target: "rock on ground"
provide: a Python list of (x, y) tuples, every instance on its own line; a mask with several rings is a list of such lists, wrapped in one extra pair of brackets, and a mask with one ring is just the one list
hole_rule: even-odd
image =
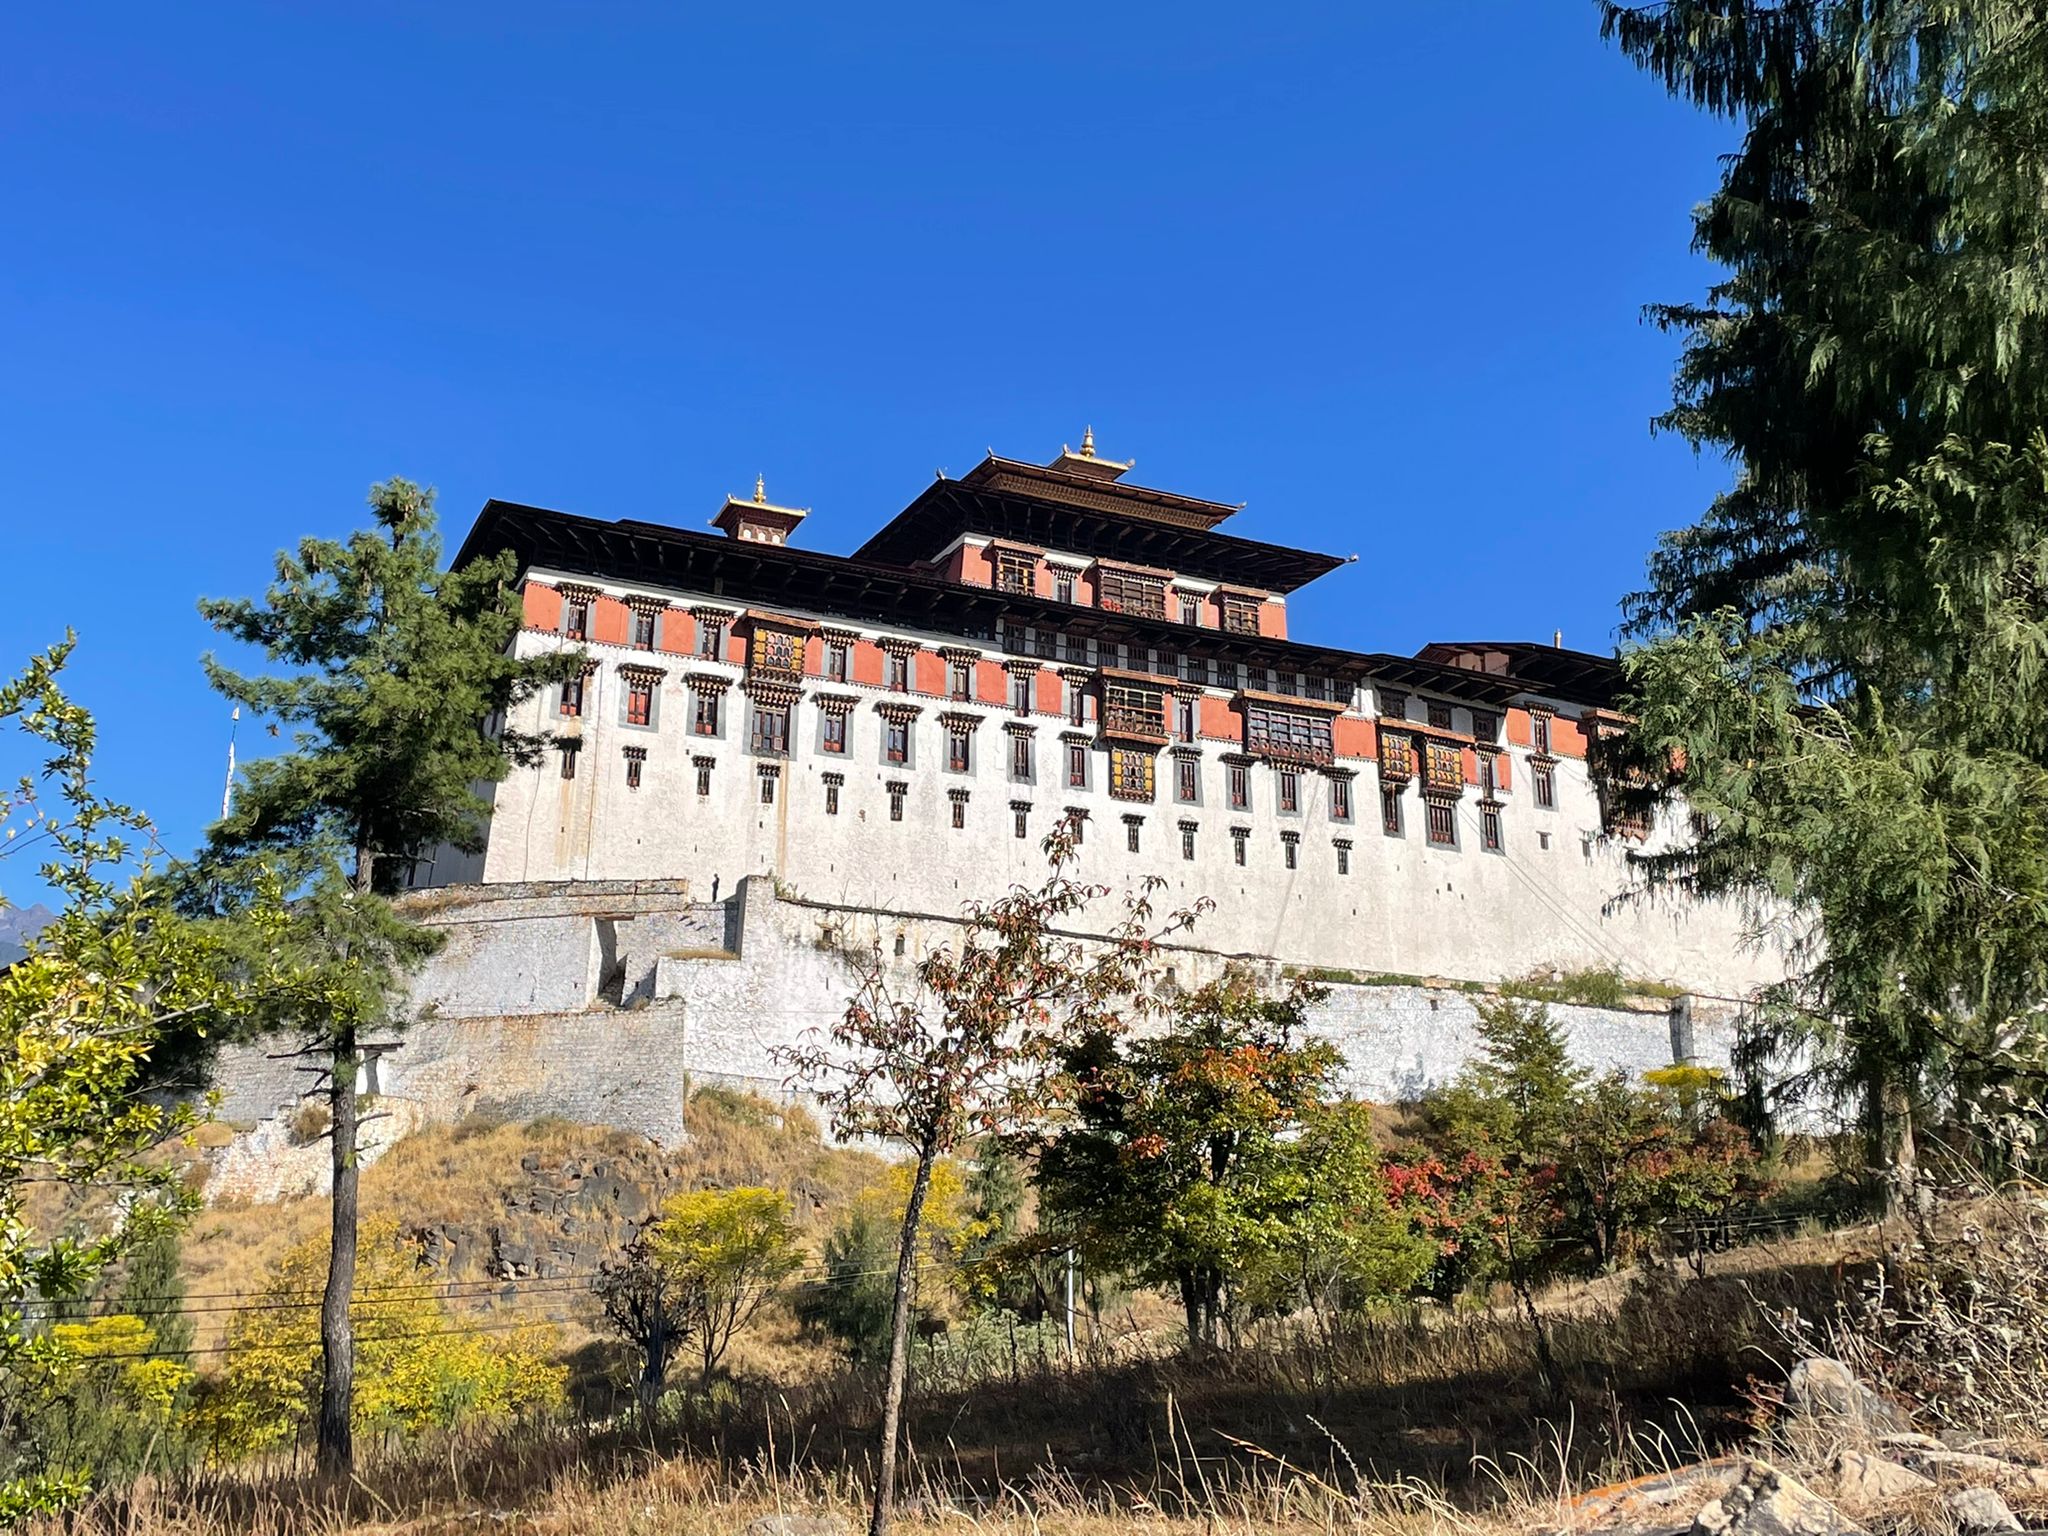
[(1895, 1462), (1865, 1452), (1845, 1451), (1837, 1457), (1833, 1467), (1834, 1493), (1838, 1499), (1858, 1506), (1883, 1504), (1902, 1497), (1931, 1490), (1936, 1486), (1932, 1480)]
[(1760, 1461), (1750, 1463), (1732, 1489), (1701, 1508), (1691, 1528), (1693, 1536), (1864, 1536), (1863, 1529), (1832, 1505), (1771, 1465)]
[(1811, 1357), (1798, 1362), (1788, 1377), (1785, 1394), (1785, 1407), (1793, 1416), (1833, 1422), (1846, 1429), (1871, 1434), (1909, 1429), (1904, 1414), (1867, 1387), (1843, 1361), (1825, 1357)]
[(755, 1519), (744, 1528), (746, 1536), (852, 1536), (852, 1525), (845, 1517), (834, 1514), (783, 1513), (763, 1516)]
[(2000, 1495), (1990, 1488), (1975, 1487), (1951, 1492), (1943, 1496), (1942, 1504), (1964, 1532), (1989, 1533), (2022, 1530), (2022, 1524)]

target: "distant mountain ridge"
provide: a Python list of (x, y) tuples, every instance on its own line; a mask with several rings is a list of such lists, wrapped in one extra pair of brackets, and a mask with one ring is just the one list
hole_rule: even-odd
[(12, 964), (26, 953), (26, 944), (55, 918), (55, 912), (40, 902), (26, 908), (0, 907), (0, 966)]

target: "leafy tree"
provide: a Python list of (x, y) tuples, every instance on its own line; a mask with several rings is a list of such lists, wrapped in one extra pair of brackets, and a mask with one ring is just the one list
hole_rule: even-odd
[(640, 1366), (634, 1382), (636, 1405), (644, 1421), (651, 1422), (675, 1360), (691, 1333), (689, 1299), (678, 1276), (656, 1258), (645, 1230), (628, 1243), (619, 1258), (603, 1262), (593, 1287), (610, 1330), (639, 1350)]
[(1477, 1007), (1478, 1054), (1452, 1084), (1425, 1097), (1421, 1110), (1435, 1140), (1455, 1152), (1478, 1149), (1497, 1156), (1512, 1155), (1534, 1163), (1554, 1158), (1569, 1132), (1587, 1082), (1587, 1074), (1573, 1062), (1568, 1043), (1547, 1006), (1504, 998), (1484, 1000)]
[(2048, 458), (2047, 246), (2048, 36), (2033, 8), (2000, 0), (1672, 0), (1649, 8), (1604, 5), (1606, 32), (1675, 93), (1741, 125), (1742, 139), (1696, 219), (1695, 246), (1727, 270), (1703, 301), (1652, 311), (1685, 345), (1667, 429), (1736, 463), (1735, 484), (1692, 526), (1665, 536), (1629, 616), (1642, 649), (1627, 659), (1632, 731), (1606, 751), (1608, 771), (1644, 802), (1678, 790), (1699, 817), (1697, 840), (1646, 859), (1652, 877), (1707, 895), (1772, 900), (1796, 965), (1743, 1043), (1752, 1072), (1808, 1061), (1786, 1088), (1862, 1095), (1870, 1164), (1912, 1168), (1916, 1108), (1954, 1084), (1957, 1060), (1985, 1059), (2011, 1033), (2037, 1030), (2048, 977)]
[[(828, 1236), (823, 1255), (823, 1275), (798, 1296), (798, 1319), (839, 1339), (859, 1365), (886, 1359), (891, 1344), (897, 1249), (916, 1175), (914, 1164), (894, 1163), (877, 1183), (860, 1192)], [(916, 1282), (913, 1320), (919, 1331), (943, 1323), (960, 1286), (973, 1278), (965, 1264), (981, 1251), (992, 1230), (972, 1206), (959, 1163), (947, 1157), (931, 1168), (914, 1241)]]
[(969, 903), (953, 941), (906, 968), (894, 967), (876, 943), (841, 1021), (826, 1039), (813, 1039), (786, 1057), (797, 1075), (817, 1084), (841, 1135), (870, 1135), (905, 1146), (915, 1157), (899, 1235), (889, 1351), (870, 1536), (883, 1536), (891, 1516), (910, 1321), (915, 1302), (918, 1237), (934, 1166), (975, 1136), (1004, 1136), (1037, 1121), (1061, 1092), (1058, 1071), (1065, 1045), (1085, 1034), (1113, 1031), (1149, 1008), (1150, 958), (1157, 940), (1192, 923), (1195, 910), (1173, 913), (1155, 928), (1151, 900), (1156, 880), (1127, 897), (1124, 913), (1102, 940), (1084, 941), (1065, 936), (1108, 888), (1075, 879), (1072, 830), (1064, 825), (1046, 840), (1050, 871), (1044, 884), (985, 903)]
[(1272, 998), (1245, 972), (1235, 971), (1184, 998), (1171, 1028), (1160, 1034), (1123, 1038), (1104, 1032), (1087, 1036), (1068, 1052), (1067, 1069), (1079, 1087), (1072, 1117), (1043, 1141), (1037, 1179), (1046, 1220), (1076, 1233), (1092, 1265), (1175, 1291), (1184, 1309), (1190, 1349), (1220, 1344), (1232, 1291), (1260, 1277), (1291, 1276), (1325, 1294), (1339, 1279), (1365, 1280), (1374, 1272), (1386, 1206), (1369, 1137), (1355, 1112), (1330, 1103), (1330, 1082), (1340, 1055), (1326, 1043), (1300, 1039), (1304, 1012), (1321, 994), (1303, 982)]
[[(180, 920), (139, 852), (154, 836), (141, 813), (100, 797), (90, 778), (97, 729), (90, 714), (64, 695), (59, 678), (74, 643), (67, 637), (0, 688), (0, 721), (15, 725), (40, 761), (0, 794), (1, 857), (41, 855), (40, 877), (64, 897), (63, 910), (0, 977), (0, 1525), (49, 1509), (84, 1491), (93, 1468), (66, 1460), (69, 1447), (52, 1443), (43, 1413), (90, 1341), (38, 1327), (64, 1299), (84, 1296), (101, 1274), (169, 1230), (194, 1204), (175, 1167), (152, 1154), (194, 1123), (192, 1110), (169, 1106), (145, 1092), (152, 1055), (170, 1027), (217, 1028), (233, 1014), (245, 991), (224, 965), (211, 931)], [(30, 1200), (38, 1187), (63, 1199)]]
[(786, 1193), (768, 1188), (750, 1187), (722, 1191), (708, 1190), (676, 1195), (665, 1201), (647, 1236), (652, 1259), (673, 1277), (682, 1301), (681, 1313), (698, 1346), (706, 1387), (735, 1332), (746, 1325), (804, 1263), (802, 1246)]
[(375, 526), (342, 543), (310, 538), (277, 559), (277, 579), (262, 600), (206, 600), (200, 610), (219, 631), (259, 648), (288, 675), (242, 675), (207, 658), (213, 686), (254, 713), (296, 728), (291, 750), (246, 765), (230, 813), (211, 829), (202, 884), (229, 903), (246, 886), (249, 855), (297, 882), (300, 898), (286, 923), (272, 925), (260, 940), (289, 955), (291, 983), (278, 989), (263, 1025), (298, 1039), (327, 1065), (333, 1204), (330, 1270), (324, 1292), (319, 1458), (328, 1473), (345, 1473), (351, 1464), (351, 1307), (357, 1221), (358, 1079), (373, 1030), (398, 1027), (392, 1008), (404, 971), (433, 947), (435, 936), (401, 921), (385, 900), (408, 862), (439, 845), (478, 850), (489, 811), (477, 788), (536, 758), (540, 741), (510, 728), (487, 729), (545, 686), (584, 668), (581, 653), (520, 657), (514, 645), (522, 620), (511, 553), (443, 573), (431, 492), (396, 478), (371, 489)]
[[(352, 1406), (357, 1428), (415, 1435), (464, 1423), (501, 1423), (557, 1409), (564, 1400), (567, 1370), (548, 1359), (549, 1332), (542, 1327), (491, 1334), (453, 1315), (435, 1293), (429, 1274), (393, 1218), (377, 1218), (363, 1225), (351, 1303), (358, 1369)], [(272, 1268), (254, 1306), (236, 1314), (227, 1331), (223, 1371), (207, 1385), (194, 1413), (198, 1426), (216, 1457), (242, 1456), (293, 1440), (316, 1416), (321, 1403), (321, 1319), (313, 1302), (329, 1267), (325, 1241), (316, 1239), (298, 1245)]]

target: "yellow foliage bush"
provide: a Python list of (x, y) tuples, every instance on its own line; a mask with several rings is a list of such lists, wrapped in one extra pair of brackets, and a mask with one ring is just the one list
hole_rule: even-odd
[[(567, 1369), (548, 1358), (549, 1330), (540, 1327), (489, 1335), (449, 1313), (394, 1218), (367, 1222), (361, 1232), (351, 1316), (355, 1331), (355, 1421), (360, 1431), (395, 1430), (410, 1435), (463, 1423), (496, 1422), (549, 1411), (564, 1402)], [(298, 1245), (273, 1267), (257, 1306), (240, 1314), (227, 1332), (224, 1369), (206, 1384), (194, 1416), (214, 1457), (227, 1460), (292, 1439), (312, 1419), (320, 1377), (319, 1300), (327, 1268), (327, 1241), (320, 1239)]]

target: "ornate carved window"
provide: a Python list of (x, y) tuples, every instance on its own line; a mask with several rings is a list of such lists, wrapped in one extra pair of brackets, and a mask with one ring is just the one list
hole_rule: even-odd
[(1165, 618), (1165, 580), (1158, 576), (1106, 566), (1097, 569), (1097, 604), (1101, 609), (1156, 618)]
[(1053, 596), (1056, 601), (1071, 605), (1075, 600), (1075, 581), (1073, 573), (1068, 570), (1055, 568), (1053, 578)]
[(1151, 801), (1154, 797), (1156, 782), (1156, 760), (1151, 752), (1114, 746), (1110, 751), (1110, 794), (1119, 799)]
[(1178, 594), (1178, 612), (1179, 622), (1185, 626), (1198, 626), (1201, 621), (1201, 598), (1196, 594), (1183, 592)]
[(1245, 746), (1247, 751), (1267, 758), (1295, 764), (1327, 765), (1333, 759), (1332, 726), (1327, 716), (1247, 701), (1245, 708)]
[(752, 671), (790, 680), (801, 678), (804, 669), (805, 641), (803, 635), (755, 623), (753, 630), (750, 661)]
[(1455, 796), (1462, 793), (1464, 785), (1462, 753), (1459, 747), (1452, 743), (1429, 741), (1426, 746), (1423, 768), (1423, 785), (1426, 794)]
[(718, 660), (723, 655), (726, 614), (700, 612), (696, 615), (698, 621), (697, 654), (700, 658)]
[(1103, 690), (1103, 728), (1106, 734), (1164, 742), (1167, 736), (1164, 692), (1156, 687), (1120, 681), (1106, 681)]
[(665, 604), (658, 599), (628, 598), (627, 602), (631, 613), (630, 644), (634, 650), (653, 651), (656, 645), (659, 616)]
[(1336, 839), (1334, 843), (1337, 872), (1341, 877), (1350, 874), (1350, 857), (1353, 844), (1345, 839)]
[(1144, 817), (1135, 815), (1128, 815), (1123, 818), (1127, 834), (1127, 852), (1136, 853), (1141, 852), (1141, 830)]
[(1199, 799), (1199, 759), (1191, 754), (1176, 758), (1176, 798), (1183, 803), (1193, 803)]
[(626, 724), (646, 727), (651, 724), (653, 708), (655, 680), (648, 676), (627, 674)]
[(1453, 719), (1451, 705), (1430, 700), (1427, 706), (1428, 722), (1432, 728), (1446, 731), (1452, 729)]
[(1195, 857), (1195, 841), (1199, 823), (1192, 821), (1183, 821), (1178, 824), (1181, 841), (1181, 853), (1184, 861), (1192, 861)]
[(1012, 551), (999, 551), (996, 560), (996, 589), (1006, 593), (1030, 595), (1034, 591), (1037, 560), (1033, 556)]
[(1384, 719), (1399, 721), (1406, 719), (1406, 713), (1408, 697), (1405, 692), (1391, 689), (1381, 689), (1379, 699), (1379, 714)]
[(1380, 771), (1383, 780), (1404, 783), (1413, 778), (1416, 772), (1415, 738), (1407, 732), (1383, 731), (1380, 738)]
[(1291, 767), (1283, 767), (1278, 770), (1279, 794), (1279, 809), (1284, 813), (1297, 813), (1300, 808), (1300, 786), (1301, 778), (1299, 770)]
[(1227, 764), (1228, 796), (1230, 809), (1242, 811), (1249, 809), (1249, 767), (1241, 761)]
[(1224, 596), (1222, 603), (1223, 629), (1229, 633), (1243, 635), (1256, 635), (1258, 631), (1258, 603), (1249, 597)]
[(836, 773), (825, 773), (822, 778), (825, 795), (824, 811), (829, 816), (835, 816), (839, 813), (841, 789), (843, 785), (843, 775)]
[(1552, 715), (1548, 710), (1531, 709), (1532, 752), (1539, 755), (1549, 755), (1552, 751), (1551, 733)]
[(646, 758), (646, 749), (641, 747), (626, 747), (624, 751), (625, 775), (626, 787), (630, 790), (636, 790), (641, 786), (644, 763)]
[(1555, 767), (1552, 762), (1538, 761), (1531, 764), (1534, 805), (1541, 809), (1556, 809)]
[(1233, 862), (1238, 866), (1244, 866), (1247, 862), (1247, 850), (1250, 831), (1248, 827), (1234, 826), (1229, 830), (1233, 841)]
[(1502, 844), (1500, 807), (1492, 805), (1481, 805), (1481, 826), (1483, 847), (1488, 851), (1501, 852)]
[(561, 632), (568, 639), (579, 641), (589, 638), (591, 619), (599, 594), (597, 588), (566, 584), (561, 589), (563, 604)]

